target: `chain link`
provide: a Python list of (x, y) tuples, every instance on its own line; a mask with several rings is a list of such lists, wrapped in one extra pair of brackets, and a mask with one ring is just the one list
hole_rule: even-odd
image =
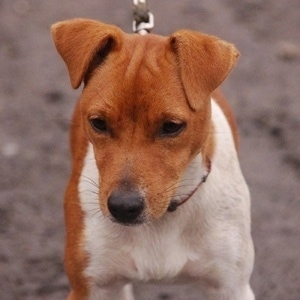
[(133, 16), (134, 20), (133, 21), (133, 25), (132, 29), (134, 33), (138, 33), (143, 35), (149, 33), (153, 29), (154, 25), (154, 18), (153, 14), (149, 11), (148, 7), (147, 2), (146, 0), (133, 0), (134, 9), (133, 10)]

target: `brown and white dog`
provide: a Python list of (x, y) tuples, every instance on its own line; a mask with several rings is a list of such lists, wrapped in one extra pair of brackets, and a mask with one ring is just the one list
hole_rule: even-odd
[(84, 82), (82, 94), (76, 107), (72, 124), (71, 143), (73, 167), (65, 199), (66, 240), (65, 265), (72, 289), (68, 299), (98, 299), (102, 300), (133, 299), (131, 283), (141, 282), (192, 283), (199, 291), (199, 298), (208, 300), (253, 300), (254, 296), (249, 284), (254, 257), (250, 228), (250, 199), (248, 189), (240, 169), (237, 154), (237, 129), (231, 110), (222, 95), (216, 90), (234, 66), (239, 55), (234, 46), (215, 37), (187, 30), (180, 30), (169, 36), (126, 34), (116, 27), (91, 20), (76, 19), (56, 23), (52, 28), (53, 38), (58, 51), (66, 63), (73, 88), (77, 88)]

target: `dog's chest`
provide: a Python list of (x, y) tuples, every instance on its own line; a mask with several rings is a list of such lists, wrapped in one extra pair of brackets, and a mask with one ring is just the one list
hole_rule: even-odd
[(134, 278), (142, 281), (169, 279), (179, 277), (184, 274), (185, 267), (189, 261), (200, 254), (193, 253), (192, 249), (183, 242), (181, 234), (179, 231), (170, 228), (168, 229), (164, 228), (161, 233), (150, 228), (142, 231), (134, 236), (133, 241), (133, 245), (131, 251), (128, 253), (133, 263), (131, 270)]
[(86, 270), (86, 275), (96, 280), (105, 277), (109, 280), (118, 274), (118, 277), (136, 281), (149, 281), (164, 280), (179, 278), (186, 275), (186, 266), (192, 261), (199, 261), (202, 252), (198, 249), (197, 253), (184, 241), (182, 235), (177, 230), (164, 228), (160, 232), (149, 227), (133, 228), (126, 228), (120, 231), (111, 224), (107, 226), (99, 223), (97, 224), (87, 224), (87, 230), (85, 247), (90, 257), (88, 266)]

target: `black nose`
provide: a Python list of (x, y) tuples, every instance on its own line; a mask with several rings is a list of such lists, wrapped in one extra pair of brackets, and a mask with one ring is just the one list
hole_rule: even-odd
[(133, 225), (137, 224), (142, 223), (142, 213), (144, 209), (144, 199), (138, 191), (134, 190), (129, 190), (121, 188), (112, 192), (108, 199), (108, 208), (111, 214), (115, 219), (117, 221), (125, 225)]

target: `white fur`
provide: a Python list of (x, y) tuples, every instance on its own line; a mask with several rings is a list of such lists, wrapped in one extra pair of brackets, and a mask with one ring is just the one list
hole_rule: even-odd
[[(122, 290), (123, 285), (129, 282), (148, 281), (166, 281), (183, 282), (192, 280), (205, 300), (253, 300), (254, 296), (248, 283), (253, 263), (253, 250), (250, 232), (250, 199), (248, 189), (240, 169), (231, 131), (228, 123), (220, 107), (212, 100), (212, 117), (215, 130), (216, 148), (212, 163), (212, 169), (208, 179), (186, 203), (179, 207), (175, 212), (167, 213), (162, 219), (149, 224), (132, 227), (127, 227), (115, 224), (101, 214), (98, 201), (98, 188), (94, 185), (100, 181), (94, 158), (93, 149), (91, 145), (86, 156), (79, 187), (82, 208), (85, 213), (85, 248), (89, 256), (89, 262), (85, 272), (87, 277), (92, 278), (93, 286), (91, 299), (111, 300), (116, 299), (133, 299), (127, 287)], [(204, 173), (200, 154), (190, 165), (183, 176), (183, 180), (192, 180), (192, 185), (184, 185), (177, 191), (177, 195), (190, 193), (197, 184)], [(106, 284), (114, 281), (114, 285)]]

